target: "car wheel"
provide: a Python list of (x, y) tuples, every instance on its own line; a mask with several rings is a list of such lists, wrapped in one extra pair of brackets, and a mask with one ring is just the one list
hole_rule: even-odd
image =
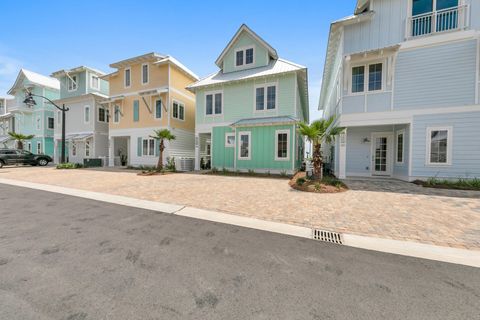
[(49, 162), (45, 159), (39, 159), (38, 161), (38, 165), (42, 166), (46, 166), (48, 163)]

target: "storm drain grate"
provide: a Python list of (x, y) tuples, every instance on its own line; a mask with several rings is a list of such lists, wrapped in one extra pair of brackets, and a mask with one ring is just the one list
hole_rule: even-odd
[(339, 233), (328, 231), (316, 229), (312, 229), (312, 237), (315, 241), (316, 240), (333, 243), (338, 244), (343, 244), (343, 242), (341, 234)]

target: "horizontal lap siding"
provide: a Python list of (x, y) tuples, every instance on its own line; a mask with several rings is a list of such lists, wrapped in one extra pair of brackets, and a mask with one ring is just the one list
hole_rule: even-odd
[(344, 97), (342, 105), (342, 114), (356, 113), (360, 113), (365, 111), (365, 99), (364, 95), (360, 95), (356, 96), (350, 96)]
[(470, 40), (405, 51), (401, 51), (398, 55), (396, 66), (395, 78), (394, 109), (399, 110), (438, 107), (445, 107), (475, 104), (475, 75), (477, 48), (477, 41)]
[[(393, 154), (394, 157), (393, 162), (394, 164), (393, 169), (393, 173), (395, 176), (406, 177), (408, 176), (409, 162), (409, 157), (410, 135), (410, 129), (409, 125), (395, 125), (394, 141), (394, 146), (395, 146)], [(396, 163), (397, 152), (396, 154), (397, 146), (397, 132), (404, 129), (404, 135), (403, 142), (404, 146), (403, 151), (403, 164)]]
[(169, 142), (169, 156), (177, 158), (183, 157), (190, 158), (194, 158), (195, 143), (194, 138), (194, 133), (186, 130), (172, 128), (171, 131), (173, 135), (175, 135), (176, 139)]
[(383, 93), (367, 94), (367, 112), (379, 112), (390, 111), (391, 109), (391, 94), (390, 92), (387, 92)]
[[(461, 177), (480, 177), (480, 138), (480, 106), (479, 112), (471, 113), (461, 113), (419, 116), (415, 116), (413, 122), (413, 129), (412, 176), (417, 177), (450, 177), (454, 178)], [(427, 127), (436, 127), (453, 127), (452, 138), (453, 138), (452, 151), (452, 166), (428, 166), (425, 164), (426, 152), (426, 133)]]

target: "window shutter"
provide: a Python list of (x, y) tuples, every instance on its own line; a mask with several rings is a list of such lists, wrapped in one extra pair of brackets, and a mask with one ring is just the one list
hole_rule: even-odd
[(139, 120), (139, 102), (138, 100), (134, 100), (133, 105), (133, 110), (134, 108), (133, 113), (134, 111), (133, 117), (134, 122), (138, 122)]
[(137, 156), (141, 157), (142, 155), (142, 148), (143, 146), (142, 141), (142, 137), (138, 137), (137, 140)]
[(159, 139), (155, 139), (155, 156), (159, 156)]

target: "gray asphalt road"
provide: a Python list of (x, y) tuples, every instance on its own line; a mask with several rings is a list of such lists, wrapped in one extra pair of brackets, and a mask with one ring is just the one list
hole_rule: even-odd
[(33, 190), (0, 185), (0, 319), (62, 319), (75, 320), (98, 319), (425, 319), (480, 319), (480, 269), (361, 250), (259, 231), (125, 207)]

